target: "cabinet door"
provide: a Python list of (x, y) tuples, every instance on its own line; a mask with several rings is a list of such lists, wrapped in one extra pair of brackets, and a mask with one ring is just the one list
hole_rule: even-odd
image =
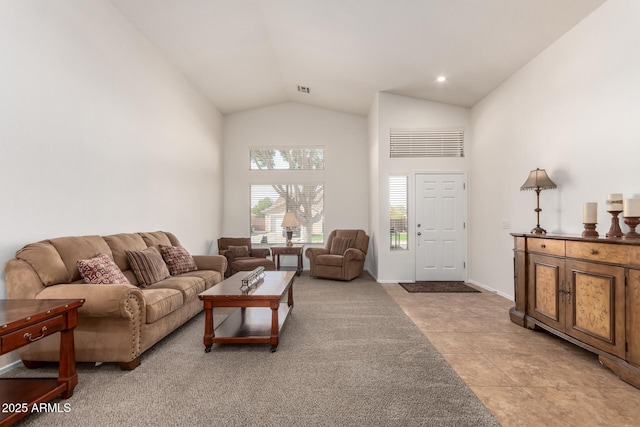
[(625, 277), (624, 268), (569, 260), (567, 264), (567, 292), (566, 297), (568, 305), (565, 332), (581, 341), (621, 358), (625, 358)]
[(640, 270), (634, 269), (628, 269), (628, 280), (626, 288), (626, 299), (625, 299), (627, 315), (626, 320), (626, 335), (627, 351), (626, 360), (631, 364), (637, 367), (640, 367)]
[(523, 314), (526, 313), (526, 306), (527, 296), (525, 295), (526, 283), (526, 262), (525, 253), (520, 251), (514, 251), (514, 284), (515, 306), (517, 311)]
[(528, 305), (527, 314), (548, 325), (563, 332), (565, 323), (566, 310), (564, 294), (565, 260), (563, 259), (540, 255), (530, 254), (529, 256)]

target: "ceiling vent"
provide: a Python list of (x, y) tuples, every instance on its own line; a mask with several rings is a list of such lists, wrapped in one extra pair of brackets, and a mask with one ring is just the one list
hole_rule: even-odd
[(298, 92), (305, 93), (310, 93), (310, 88), (305, 86), (300, 86), (299, 84), (297, 87)]
[(390, 157), (464, 157), (464, 130), (427, 130), (405, 129), (390, 129)]

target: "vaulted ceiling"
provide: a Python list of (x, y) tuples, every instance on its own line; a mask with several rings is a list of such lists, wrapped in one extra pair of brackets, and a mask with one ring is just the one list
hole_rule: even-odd
[[(224, 114), (290, 101), (361, 115), (368, 113), (376, 92), (382, 91), (470, 108), (607, 0), (111, 0), (116, 9)], [(298, 92), (298, 86), (309, 87), (309, 93)], [(435, 80), (441, 74), (448, 79), (441, 84)]]

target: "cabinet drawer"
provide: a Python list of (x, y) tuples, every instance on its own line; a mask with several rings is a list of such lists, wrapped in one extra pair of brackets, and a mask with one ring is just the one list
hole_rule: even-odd
[(296, 248), (293, 247), (289, 248), (279, 248), (276, 250), (271, 249), (275, 255), (298, 255), (302, 253), (302, 249), (300, 248)]
[(629, 249), (629, 264), (636, 266), (640, 266), (640, 247), (638, 246), (630, 246)]
[(64, 316), (58, 316), (27, 326), (16, 331), (5, 335), (1, 337), (1, 350), (3, 354), (14, 350), (29, 344), (64, 329), (65, 321)]
[(527, 241), (528, 251), (537, 253), (553, 255), (561, 256), (565, 256), (565, 241), (561, 240), (548, 239), (538, 238), (529, 238)]
[(566, 249), (567, 257), (574, 258), (597, 261), (609, 262), (619, 264), (629, 264), (630, 255), (629, 246), (602, 243), (588, 242), (567, 241)]

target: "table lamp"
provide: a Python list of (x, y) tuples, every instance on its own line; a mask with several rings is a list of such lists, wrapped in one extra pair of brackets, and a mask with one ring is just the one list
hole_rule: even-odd
[(546, 234), (546, 230), (540, 227), (540, 212), (541, 210), (539, 202), (539, 195), (541, 190), (546, 189), (552, 189), (557, 188), (556, 184), (551, 180), (544, 169), (536, 169), (531, 171), (529, 176), (525, 182), (520, 188), (521, 191), (528, 190), (534, 190), (537, 195), (537, 206), (535, 210), (537, 214), (537, 226), (531, 230), (531, 234)]
[(293, 246), (292, 240), (293, 232), (292, 228), (298, 227), (297, 221), (293, 212), (286, 212), (281, 225), (284, 228), (286, 228), (287, 246), (289, 247)]

